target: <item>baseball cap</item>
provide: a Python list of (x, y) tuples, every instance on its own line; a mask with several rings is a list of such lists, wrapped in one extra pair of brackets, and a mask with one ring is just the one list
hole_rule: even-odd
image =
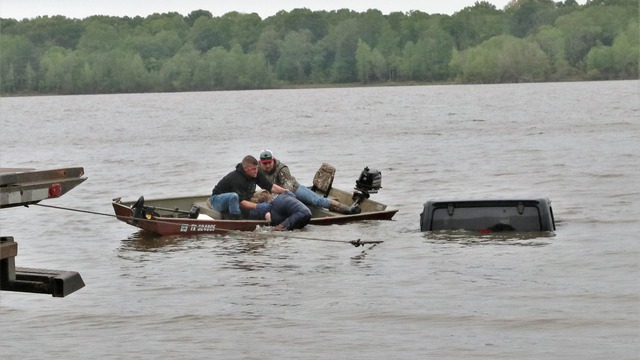
[(260, 161), (269, 161), (273, 159), (273, 154), (271, 150), (266, 149), (262, 151), (261, 152), (259, 157), (260, 159)]

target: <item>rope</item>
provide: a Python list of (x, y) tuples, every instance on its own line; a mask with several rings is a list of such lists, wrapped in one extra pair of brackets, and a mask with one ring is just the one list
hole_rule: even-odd
[(52, 208), (64, 210), (72, 211), (91, 214), (98, 215), (113, 217), (118, 218), (123, 217), (121, 216), (115, 215), (97, 212), (85, 210), (62, 207), (50, 205), (46, 205), (38, 203), (34, 204), (32, 204), (38, 206)]
[[(160, 220), (149, 219), (143, 218), (136, 218), (129, 216), (122, 216), (92, 211), (79, 209), (55, 206), (51, 205), (46, 205), (37, 203), (32, 205), (51, 208), (70, 211), (98, 215), (112, 217), (119, 219), (129, 219), (137, 221), (144, 221), (153, 223), (166, 224), (174, 225), (174, 223)], [(233, 230), (221, 229), (217, 228), (217, 230), (229, 232), (235, 231)]]
[[(89, 214), (112, 217), (119, 219), (130, 219), (138, 221), (143, 221), (159, 223), (174, 224), (166, 221), (141, 218), (134, 218), (130, 216), (122, 216), (86, 210), (51, 205), (47, 205), (36, 203), (35, 205), (43, 207), (58, 209)], [(348, 243), (356, 247), (363, 246), (369, 244), (375, 245), (384, 242), (382, 241), (363, 241), (360, 239), (348, 241), (344, 240), (326, 239), (322, 238), (304, 237), (294, 235), (290, 235), (285, 233), (281, 233), (280, 236), (287, 238), (306, 240), (317, 241), (341, 243)], [(248, 233), (235, 230), (221, 229), (216, 229), (230, 233), (236, 233), (245, 235)], [(252, 233), (256, 234), (260, 235), (260, 233)]]
[(347, 241), (347, 240), (324, 239), (324, 238), (303, 237), (294, 235), (289, 235), (284, 233), (280, 236), (287, 238), (306, 240), (319, 241), (327, 242), (344, 243), (348, 243), (356, 247), (363, 246), (369, 244), (376, 244), (383, 243), (383, 241), (363, 241), (360, 239)]

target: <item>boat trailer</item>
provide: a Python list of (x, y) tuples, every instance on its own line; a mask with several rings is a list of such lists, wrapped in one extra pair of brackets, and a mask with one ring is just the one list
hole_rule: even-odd
[[(36, 204), (43, 200), (60, 197), (87, 179), (86, 178), (82, 167), (36, 171), (32, 169), (0, 168), (0, 208), (6, 208)], [(85, 285), (79, 273), (73, 271), (69, 271), (16, 267), (15, 262), (18, 252), (18, 245), (12, 236), (0, 236), (0, 290), (9, 291), (50, 294), (54, 297), (64, 297), (80, 289)]]

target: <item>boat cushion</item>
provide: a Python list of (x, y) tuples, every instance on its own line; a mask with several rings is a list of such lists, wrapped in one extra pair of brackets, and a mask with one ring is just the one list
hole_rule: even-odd
[(323, 192), (325, 197), (329, 194), (335, 174), (336, 170), (333, 166), (327, 163), (323, 163), (319, 170), (316, 173), (313, 180), (313, 185), (312, 190), (317, 191)]
[(222, 219), (222, 215), (218, 212), (211, 208), (209, 201), (205, 201), (201, 202), (197, 202), (192, 205), (194, 205), (199, 207), (201, 213), (205, 214), (209, 216), (214, 219)]

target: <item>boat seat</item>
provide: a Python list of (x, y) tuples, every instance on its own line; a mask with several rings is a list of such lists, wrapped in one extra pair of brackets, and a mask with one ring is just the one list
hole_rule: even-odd
[(331, 165), (327, 163), (323, 163), (320, 168), (316, 173), (314, 177), (313, 182), (312, 191), (317, 191), (322, 193), (325, 198), (329, 195), (335, 175), (336, 169)]
[(199, 207), (200, 211), (201, 214), (205, 214), (214, 219), (222, 219), (222, 215), (218, 212), (211, 208), (209, 201), (205, 201), (201, 202), (197, 202), (192, 205), (194, 205)]

